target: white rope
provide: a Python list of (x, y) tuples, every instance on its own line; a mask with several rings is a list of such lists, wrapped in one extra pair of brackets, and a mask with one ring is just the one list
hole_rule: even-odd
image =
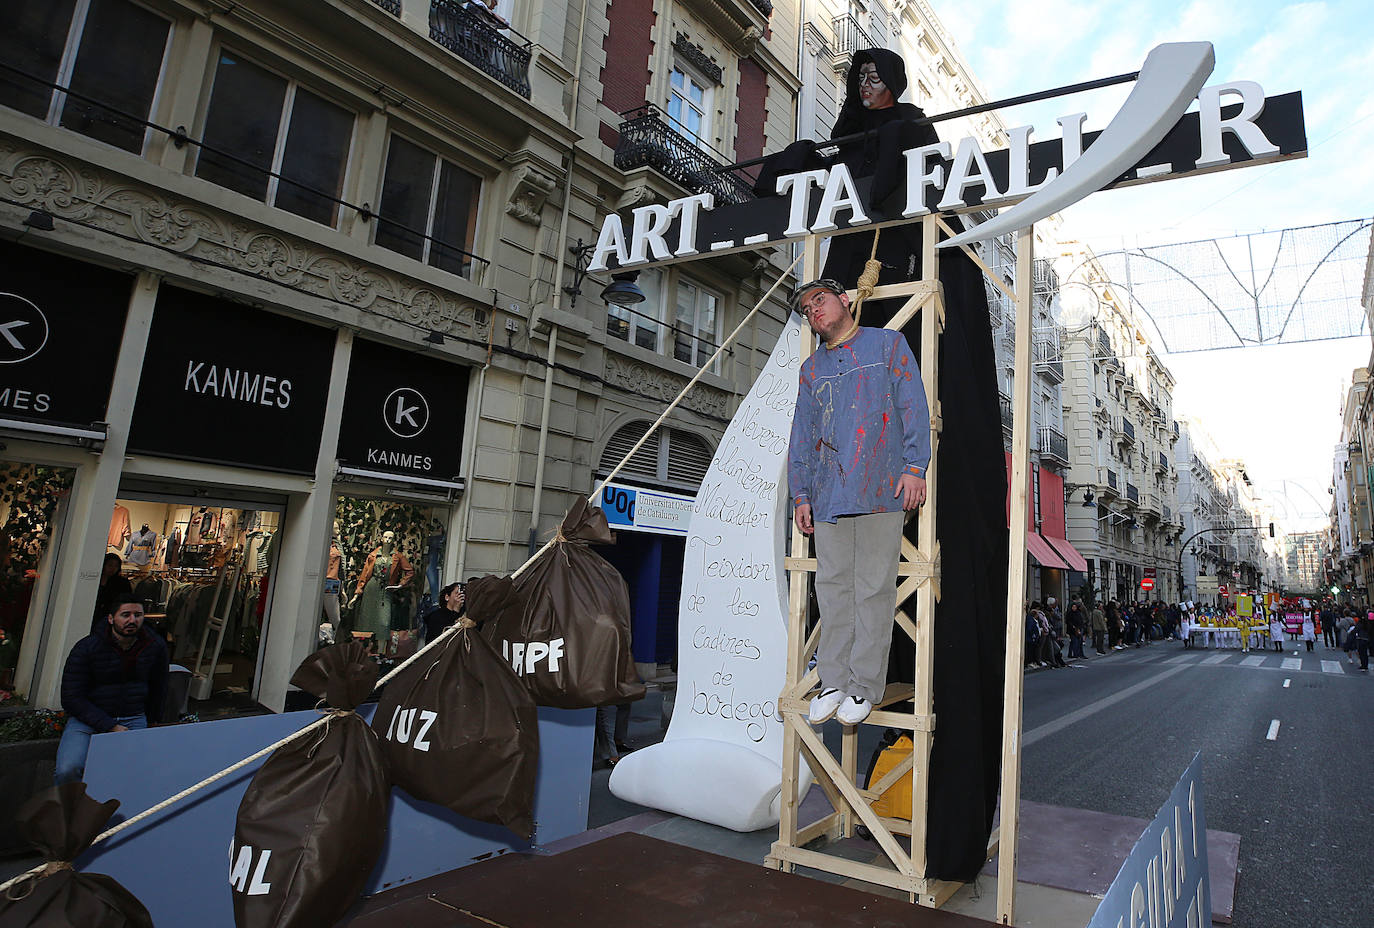
[[(588, 498), (588, 502), (595, 503), (605, 486), (619, 473), (710, 367), (730, 345), (802, 258), (799, 254), (797, 259), (785, 270), (668, 406), (642, 437), (624, 456), (621, 461), (601, 482)], [(233, 765), (210, 776), (100, 834), (91, 842), (93, 846), (140, 822), (314, 730), (331, 719), (332, 715), (326, 715)], [(472, 626), (459, 623), (451, 626), (379, 679), (373, 689), (382, 686), (457, 631)], [(513, 581), (558, 540), (558, 536), (548, 542), (510, 575)], [(0, 892), (17, 883), (44, 870), (48, 866), (46, 862), (0, 885)]]

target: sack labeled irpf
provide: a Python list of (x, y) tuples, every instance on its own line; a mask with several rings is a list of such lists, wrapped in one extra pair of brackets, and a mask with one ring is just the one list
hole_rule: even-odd
[(229, 879), (237, 928), (320, 928), (336, 923), (358, 898), (380, 854), (385, 836), (390, 785), (378, 737), (353, 710), (374, 687), (378, 673), (364, 643), (348, 642), (321, 649), (302, 662), (290, 682), (325, 701), (330, 717), (326, 724), (276, 750), (254, 776), (240, 804), (230, 854)]
[[(465, 624), (388, 683), (372, 722), (388, 763), (392, 782), (416, 798), (438, 804), (473, 819), (503, 825), (527, 840), (533, 835), (533, 806), (539, 747), (537, 710), (533, 701), (507, 663), (470, 624)], [(508, 578), (488, 578), (510, 587)]]
[(90, 846), (120, 805), (116, 799), (101, 803), (87, 795), (84, 783), (74, 782), (52, 787), (35, 794), (18, 810), (17, 820), (21, 835), (35, 845), (48, 861), (45, 871), (0, 893), (0, 926), (34, 928), (152, 928), (152, 918), (142, 903), (110, 875), (80, 873), (72, 870), (70, 863)]
[(474, 614), (483, 621), (482, 633), (508, 662), (540, 707), (583, 708), (621, 703), (642, 698), (645, 690), (636, 673), (631, 646), (630, 606), (627, 585), (613, 566), (590, 548), (590, 544), (614, 544), (615, 538), (602, 511), (580, 498), (565, 517), (554, 542), (516, 579), (511, 600), (488, 615)]

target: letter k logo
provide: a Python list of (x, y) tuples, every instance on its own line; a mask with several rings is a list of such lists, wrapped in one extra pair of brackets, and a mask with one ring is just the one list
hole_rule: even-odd
[(13, 293), (0, 293), (0, 364), (18, 363), (32, 358), (44, 348), (50, 333), (47, 319), (35, 303), (24, 297)]
[(423, 395), (417, 390), (407, 387), (401, 387), (391, 392), (384, 403), (383, 410), (384, 423), (391, 433), (401, 438), (414, 438), (424, 431), (428, 423), (429, 415), (428, 405)]

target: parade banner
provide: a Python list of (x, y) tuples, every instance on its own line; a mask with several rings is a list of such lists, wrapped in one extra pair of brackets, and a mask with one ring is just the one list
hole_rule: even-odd
[[(776, 703), (785, 681), (787, 589), (782, 563), (789, 511), (784, 472), (800, 369), (801, 321), (792, 314), (765, 367), (726, 430), (696, 497), (686, 541), (679, 619), (679, 657), (677, 691), (672, 720), (663, 742), (622, 757), (611, 776), (610, 789), (618, 798), (740, 831), (751, 831), (778, 824), (781, 780), (782, 720)], [(804, 768), (803, 794), (810, 781)]]
[(1153, 928), (1204, 928), (1211, 923), (1212, 906), (1207, 855), (1207, 836), (1201, 776), (1201, 753), (1196, 754), (1166, 802), (1134, 846), (1086, 928), (1130, 928), (1147, 925)]
[(1058, 117), (1061, 139), (1033, 142), (1031, 125), (1008, 129), (1009, 148), (985, 152), (973, 136), (903, 151), (905, 196), (874, 206), (869, 199), (870, 178), (854, 178), (844, 164), (780, 176), (778, 194), (741, 204), (717, 206), (710, 192), (634, 208), (625, 218), (612, 212), (603, 222), (588, 270), (593, 272), (622, 270), (758, 248), (815, 234), (907, 223), (924, 215), (997, 207), (1005, 212), (945, 242), (940, 247), (987, 239), (1029, 225), (1098, 191), (1307, 156), (1307, 144), (1301, 91), (1268, 97), (1259, 83), (1243, 79), (1204, 86), (1215, 64), (1211, 42), (1168, 43), (1151, 50), (1126, 101), (1101, 132), (1085, 132), (1086, 112)]

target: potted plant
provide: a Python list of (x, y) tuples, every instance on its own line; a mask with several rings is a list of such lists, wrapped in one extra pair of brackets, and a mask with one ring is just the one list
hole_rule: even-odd
[[(67, 718), (61, 710), (25, 709), (0, 720), (0, 857), (29, 853), (33, 849), (17, 833), (15, 821), (18, 809), (34, 792), (52, 784), (58, 743)], [(0, 707), (23, 702), (22, 697), (0, 690)]]

